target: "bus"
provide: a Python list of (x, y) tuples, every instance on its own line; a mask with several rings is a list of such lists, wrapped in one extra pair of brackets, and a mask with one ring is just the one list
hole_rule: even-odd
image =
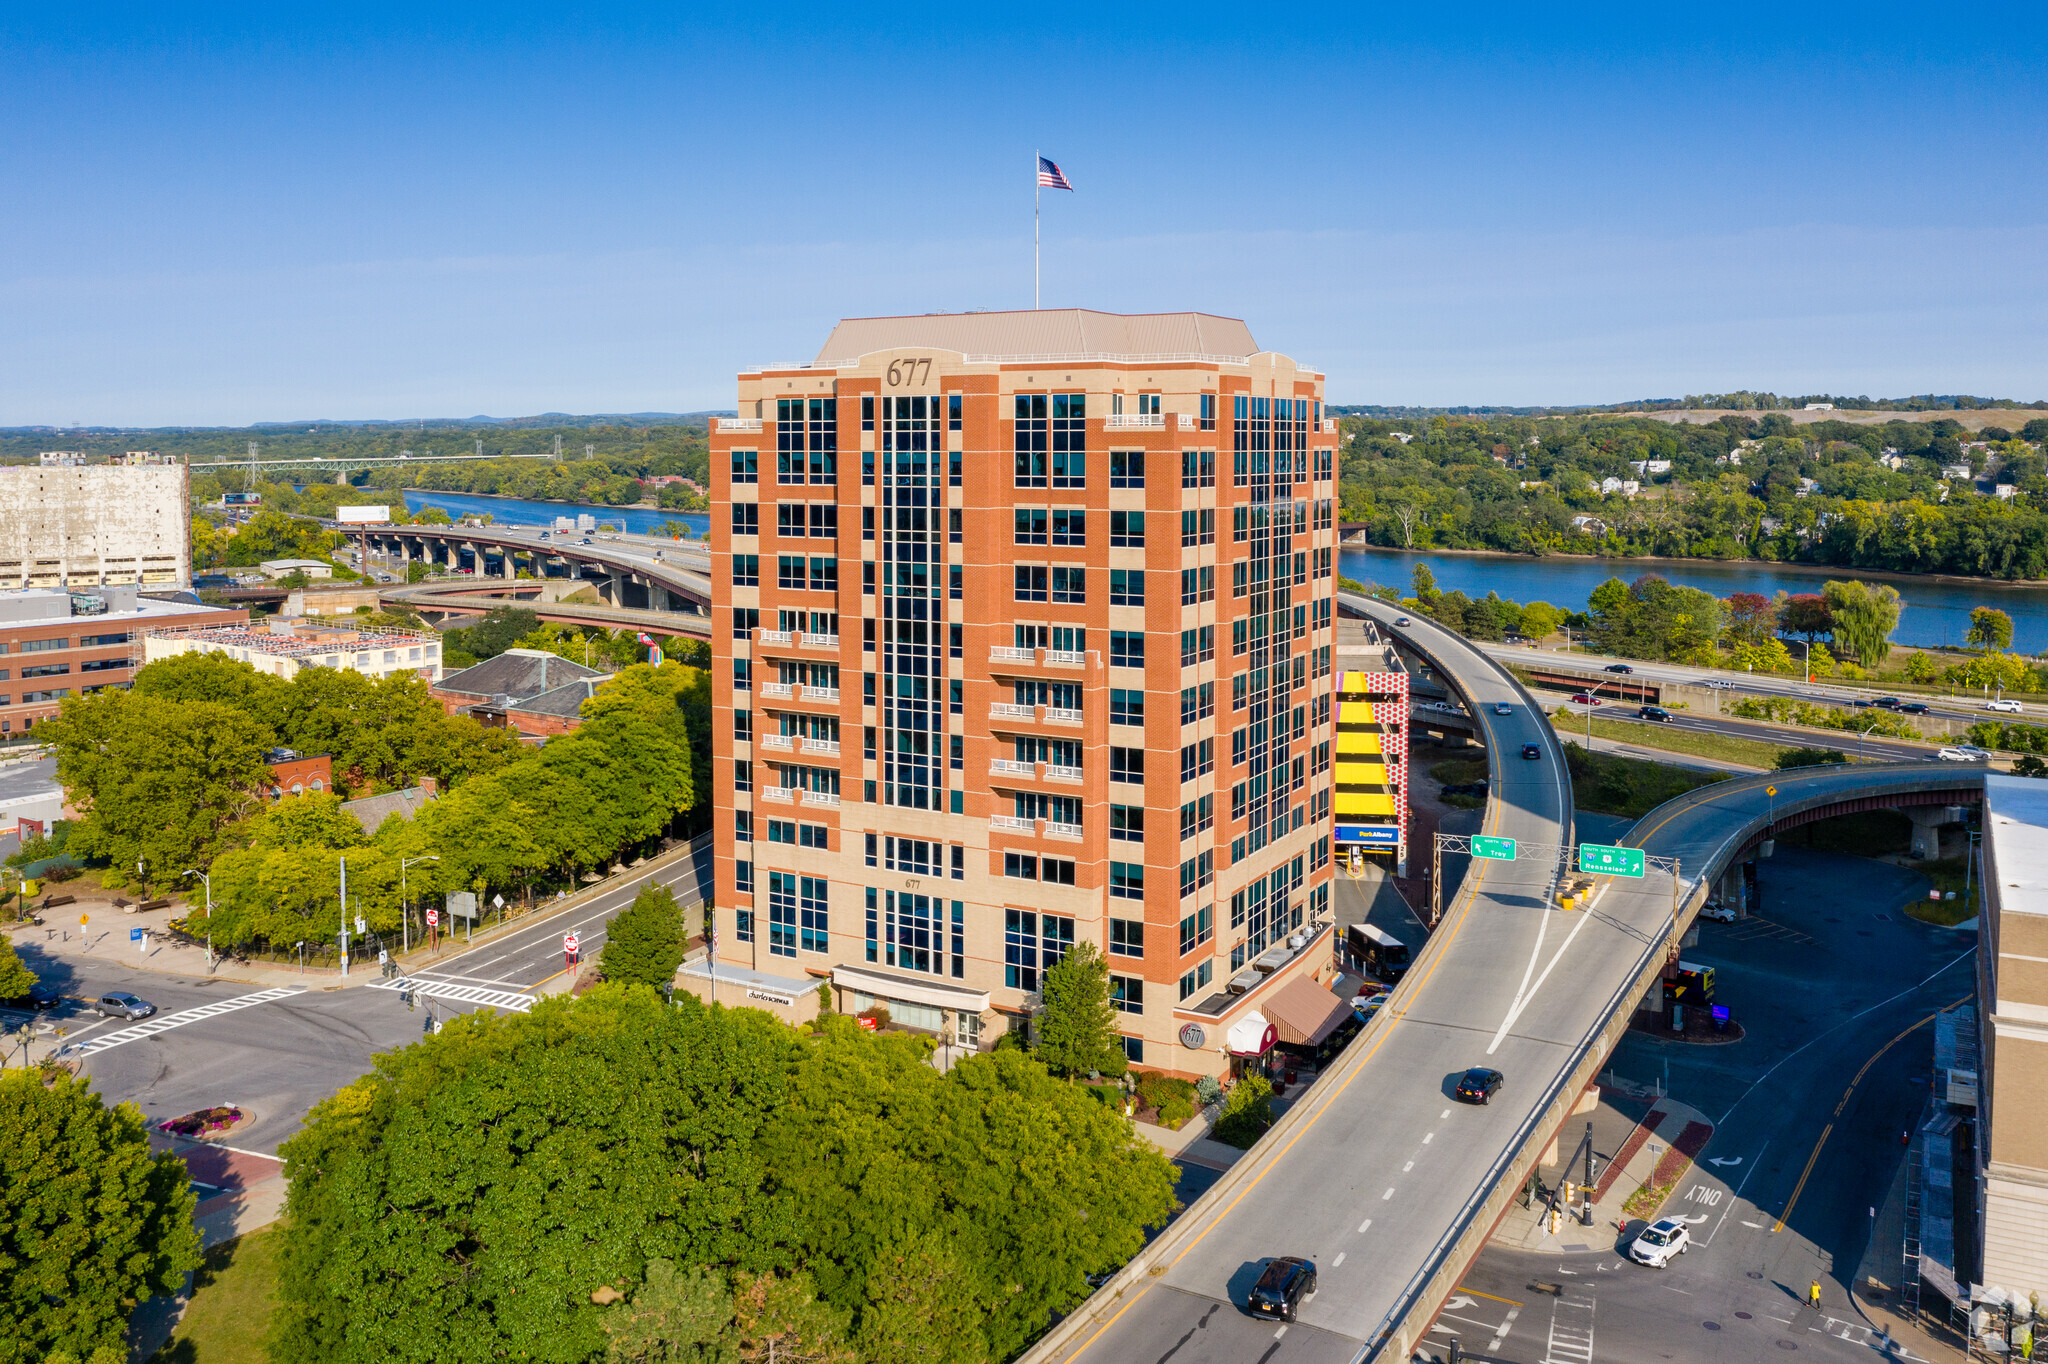
[(1371, 975), (1387, 982), (1396, 982), (1405, 974), (1410, 964), (1410, 954), (1408, 946), (1385, 931), (1370, 924), (1352, 924), (1348, 930), (1349, 945), (1353, 953)]

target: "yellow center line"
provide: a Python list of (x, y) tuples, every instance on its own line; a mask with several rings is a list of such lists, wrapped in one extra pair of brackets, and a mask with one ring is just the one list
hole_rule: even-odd
[(1518, 1307), (1523, 1306), (1524, 1302), (1482, 1292), (1478, 1290), (1462, 1286), (1454, 1291), (1475, 1297), (1503, 1303), (1511, 1306)]
[[(1837, 1119), (1841, 1116), (1854, 1092), (1874, 1064), (1902, 1039), (1935, 1018), (1972, 998), (1973, 994), (1964, 996), (1950, 1005), (1935, 1011), (1904, 1028), (1866, 1061), (1856, 1074), (1842, 1096), (1832, 1116)], [(1783, 1231), (1832, 1132), (1835, 1123), (1831, 1120), (1823, 1129), (1785, 1207), (1773, 1225), (1771, 1234), (1775, 1235)]]

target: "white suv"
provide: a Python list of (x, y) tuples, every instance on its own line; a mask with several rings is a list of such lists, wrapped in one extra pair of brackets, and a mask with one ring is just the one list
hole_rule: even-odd
[(1936, 756), (1939, 760), (1951, 762), (1988, 762), (1991, 756), (1988, 751), (1973, 745), (1964, 744), (1940, 748)]
[(1666, 1218), (1657, 1221), (1644, 1228), (1627, 1247), (1627, 1255), (1636, 1262), (1656, 1268), (1666, 1267), (1672, 1259), (1686, 1251), (1690, 1240), (1689, 1231), (1684, 1223), (1675, 1219)]
[(1988, 699), (1982, 702), (1982, 708), (1986, 710), (2007, 713), (2023, 713), (2022, 703), (2017, 700), (1999, 698), (2001, 699)]

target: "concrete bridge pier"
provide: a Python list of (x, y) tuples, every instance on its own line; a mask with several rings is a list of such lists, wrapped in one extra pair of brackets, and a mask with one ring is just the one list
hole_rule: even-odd
[(1952, 811), (1946, 806), (1913, 806), (1903, 809), (1912, 825), (1910, 852), (1915, 858), (1934, 859), (1939, 857), (1939, 828), (1945, 823), (1952, 822)]

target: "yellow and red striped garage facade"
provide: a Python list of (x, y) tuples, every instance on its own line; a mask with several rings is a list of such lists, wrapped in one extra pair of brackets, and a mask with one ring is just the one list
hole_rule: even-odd
[(1408, 770), (1406, 736), (1409, 711), (1408, 678), (1399, 672), (1344, 672), (1339, 686), (1334, 780), (1334, 840), (1338, 848), (1388, 854), (1405, 864), (1407, 819)]

